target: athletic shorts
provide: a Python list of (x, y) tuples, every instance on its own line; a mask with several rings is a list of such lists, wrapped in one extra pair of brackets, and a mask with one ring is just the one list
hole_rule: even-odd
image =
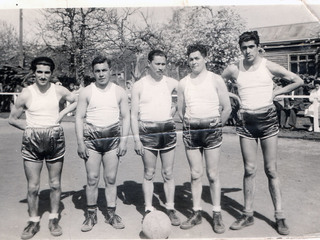
[(186, 149), (197, 149), (201, 148), (206, 149), (211, 149), (219, 147), (222, 143), (222, 125), (220, 117), (214, 117), (212, 118), (205, 118), (201, 119), (199, 118), (195, 118), (191, 119), (185, 118), (183, 122), (183, 139)]
[(255, 110), (248, 110), (240, 109), (240, 113), (242, 118), (242, 126), (238, 126), (236, 129), (237, 135), (250, 139), (264, 139), (278, 134), (279, 130), (279, 125), (278, 118), (275, 105), (274, 104)]
[(22, 146), (21, 150), (23, 159), (36, 162), (40, 162), (44, 160), (49, 161), (54, 161), (64, 156), (65, 152), (65, 140), (63, 128), (60, 126), (53, 126), (55, 127), (41, 128), (26, 128), (23, 134), (22, 141)]
[(176, 142), (177, 138), (176, 133), (176, 129), (174, 121), (172, 120), (152, 122), (150, 121), (141, 121), (140, 119), (139, 124), (139, 133), (140, 141), (141, 141), (144, 148), (152, 150), (165, 150), (173, 148), (176, 146)]
[(120, 126), (119, 122), (116, 123), (111, 125), (107, 127), (99, 127), (88, 123), (84, 123), (84, 128), (83, 132), (84, 136), (84, 141), (87, 147), (88, 148), (97, 152), (102, 153), (108, 152), (115, 149), (119, 147), (121, 133), (120, 132)]

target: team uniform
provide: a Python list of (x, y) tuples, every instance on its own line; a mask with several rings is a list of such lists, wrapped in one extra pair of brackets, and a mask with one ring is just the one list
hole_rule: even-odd
[(219, 109), (219, 97), (216, 90), (215, 83), (215, 79), (220, 77), (217, 75), (208, 71), (200, 84), (193, 84), (189, 75), (185, 79), (185, 89), (184, 93), (186, 108), (183, 124), (183, 139), (185, 146), (189, 149), (198, 149), (196, 148), (212, 149), (218, 147), (222, 144), (222, 126)]
[(26, 120), (27, 126), (23, 134), (22, 141), (22, 148), (21, 150), (23, 159), (30, 161), (38, 162), (43, 160), (50, 161), (54, 161), (63, 157), (65, 153), (65, 141), (63, 128), (59, 124), (55, 123), (59, 116), (59, 99), (57, 97), (55, 85), (51, 83), (47, 92), (43, 94), (36, 90), (36, 86), (32, 85), (27, 88), (31, 94), (31, 103), (26, 112)]
[(119, 147), (121, 133), (120, 129), (119, 116), (120, 112), (119, 107), (117, 102), (116, 91), (116, 85), (110, 82), (111, 86), (107, 91), (99, 90), (93, 82), (91, 85), (91, 97), (87, 108), (86, 117), (86, 122), (83, 129), (84, 141), (87, 147), (92, 150), (101, 153), (108, 152), (115, 149)]
[(239, 136), (251, 139), (258, 139), (256, 138), (264, 139), (278, 134), (279, 130), (279, 124), (275, 105), (273, 103), (273, 84), (272, 75), (266, 66), (267, 59), (263, 58), (258, 68), (254, 71), (246, 71), (243, 65), (243, 61), (239, 61), (239, 74), (236, 81), (238, 88), (238, 90), (242, 105), (240, 111), (242, 119), (242, 126), (236, 127), (236, 131)]
[(152, 83), (149, 80), (150, 76), (146, 76), (140, 80), (142, 84), (142, 89), (140, 97), (139, 108), (139, 134), (140, 140), (144, 148), (151, 150), (165, 150), (174, 148), (176, 145), (176, 127), (171, 115), (172, 97), (168, 87), (168, 77), (164, 76), (159, 82)]

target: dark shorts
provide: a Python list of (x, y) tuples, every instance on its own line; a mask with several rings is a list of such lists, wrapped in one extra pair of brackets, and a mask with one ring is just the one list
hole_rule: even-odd
[(255, 110), (245, 110), (241, 109), (240, 111), (242, 119), (242, 126), (237, 127), (236, 130), (237, 134), (240, 136), (251, 139), (264, 139), (278, 134), (279, 130), (278, 116), (277, 115), (276, 108), (273, 104), (269, 106), (265, 107)]
[(21, 150), (23, 159), (36, 162), (40, 162), (44, 160), (49, 161), (54, 161), (59, 159), (63, 157), (65, 153), (65, 140), (63, 128), (60, 126), (54, 126), (56, 127), (40, 128), (26, 128), (23, 134), (22, 141), (22, 146)]
[(177, 141), (176, 133), (176, 129), (175, 124), (173, 120), (169, 120), (165, 121), (154, 122), (148, 121), (139, 121), (139, 133), (140, 141), (141, 141), (144, 148), (152, 150), (165, 150), (173, 148), (176, 146), (176, 139)]
[(211, 149), (219, 147), (222, 143), (222, 125), (220, 117), (216, 117), (212, 118), (207, 118), (201, 119), (197, 118), (191, 119), (184, 119), (183, 126), (183, 139), (186, 149), (196, 149), (200, 148), (207, 149)]
[(98, 127), (88, 123), (84, 123), (83, 133), (84, 135), (84, 141), (87, 147), (88, 148), (97, 152), (102, 153), (108, 152), (117, 148), (118, 148), (120, 140), (121, 133), (120, 130), (120, 126), (119, 122), (106, 127)]

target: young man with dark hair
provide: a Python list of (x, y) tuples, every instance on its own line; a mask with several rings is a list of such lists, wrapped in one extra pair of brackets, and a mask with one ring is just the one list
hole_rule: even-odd
[[(117, 229), (122, 229), (125, 227), (120, 217), (115, 213), (116, 209), (117, 191), (116, 180), (120, 157), (125, 155), (126, 151), (127, 137), (130, 127), (130, 119), (127, 95), (123, 89), (110, 81), (111, 73), (111, 64), (110, 60), (102, 56), (98, 56), (92, 62), (92, 68), (95, 81), (80, 91), (78, 104), (76, 114), (76, 133), (78, 145), (78, 155), (84, 160), (87, 174), (87, 179), (86, 196), (87, 206), (86, 217), (81, 229), (84, 232), (90, 231), (97, 222), (97, 209), (98, 187), (100, 176), (100, 166), (103, 165), (103, 176), (105, 183), (105, 194), (107, 205), (106, 223), (110, 224)], [(120, 125), (120, 118), (122, 123)]]
[(193, 203), (193, 212), (189, 219), (181, 224), (181, 229), (188, 229), (202, 222), (202, 210), (201, 203), (203, 167), (203, 156), (204, 156), (210, 188), (211, 196), (213, 204), (213, 227), (215, 232), (220, 234), (226, 230), (222, 220), (221, 209), (221, 189), (219, 173), (220, 147), (222, 143), (222, 127), (228, 119), (231, 112), (231, 106), (226, 85), (220, 76), (207, 70), (206, 66), (207, 58), (207, 51), (205, 46), (197, 44), (189, 46), (187, 50), (188, 58), (188, 62), (192, 72), (179, 82), (178, 93), (178, 104), (179, 116), (183, 122), (183, 139), (191, 173), (191, 188)]
[[(281, 66), (266, 59), (260, 55), (260, 41), (257, 31), (243, 33), (239, 38), (239, 45), (244, 58), (236, 64), (231, 65), (226, 68), (222, 75), (225, 80), (230, 80), (236, 83), (239, 92), (242, 120), (242, 126), (237, 127), (236, 131), (239, 136), (244, 165), (243, 191), (244, 195), (244, 207), (243, 214), (237, 221), (232, 224), (230, 228), (234, 230), (241, 229), (254, 223), (253, 212), (253, 204), (255, 189), (255, 179), (257, 168), (257, 151), (259, 138), (263, 155), (265, 170), (268, 180), (270, 194), (274, 205), (277, 230), (279, 234), (285, 235), (289, 234), (289, 229), (286, 223), (282, 205), (279, 176), (277, 172), (277, 144), (279, 127), (276, 109), (273, 103), (273, 99), (277, 96), (292, 91), (303, 84), (303, 80), (295, 74), (287, 70)], [(273, 75), (292, 82), (284, 87), (273, 90)]]
[[(65, 141), (63, 129), (60, 125), (62, 118), (69, 112), (73, 111), (76, 106), (76, 96), (64, 87), (50, 83), (55, 66), (53, 60), (47, 57), (38, 57), (33, 60), (31, 64), (31, 69), (34, 73), (35, 77), (35, 83), (23, 89), (21, 93), (18, 97), (11, 111), (9, 118), (9, 124), (24, 131), (22, 142), (22, 155), (24, 162), (24, 168), (28, 184), (28, 192), (27, 197), (29, 216), (29, 221), (21, 236), (22, 239), (30, 239), (39, 231), (40, 225), (40, 217), (38, 211), (39, 192), (41, 172), (44, 161), (45, 161), (49, 174), (50, 197), (51, 209), (49, 216), (49, 227), (50, 231), (53, 236), (61, 236), (62, 230), (58, 223), (59, 221), (59, 206), (61, 194), (61, 174), (63, 165), (65, 150)], [(68, 107), (59, 112), (59, 101), (63, 99), (71, 103)], [(26, 116), (26, 122), (19, 119), (25, 110)]]
[(144, 168), (143, 188), (145, 204), (145, 214), (154, 210), (152, 205), (153, 191), (154, 190), (153, 181), (156, 170), (157, 157), (160, 156), (162, 163), (162, 175), (164, 182), (164, 190), (166, 198), (166, 209), (172, 225), (176, 226), (180, 226), (180, 220), (176, 214), (174, 207), (174, 202), (175, 186), (173, 174), (176, 140), (175, 124), (173, 120), (173, 116), (176, 111), (176, 106), (172, 105), (172, 92), (177, 89), (178, 82), (172, 78), (165, 76), (166, 63), (167, 57), (161, 50), (153, 50), (148, 55), (148, 60), (149, 68), (148, 75), (139, 80), (133, 85), (131, 105), (131, 125), (135, 143), (135, 152), (142, 157)]

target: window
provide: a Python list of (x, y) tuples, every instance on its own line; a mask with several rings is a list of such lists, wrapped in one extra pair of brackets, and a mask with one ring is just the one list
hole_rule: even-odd
[(289, 62), (290, 70), (295, 73), (304, 74), (315, 75), (316, 71), (315, 65), (316, 67), (315, 60), (315, 55), (313, 54), (305, 55), (307, 54), (299, 55), (290, 55), (289, 58), (290, 59)]

